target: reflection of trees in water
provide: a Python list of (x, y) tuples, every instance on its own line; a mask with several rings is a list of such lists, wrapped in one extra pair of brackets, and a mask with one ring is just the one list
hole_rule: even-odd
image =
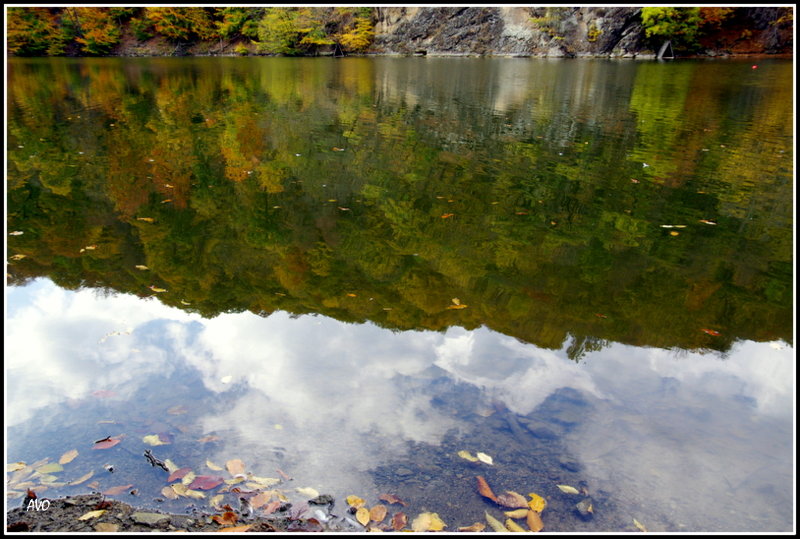
[[(26, 233), (9, 239), (10, 251), (28, 256), (10, 265), (11, 283), (46, 274), (64, 287), (95, 286), (149, 296), (151, 284), (169, 291), (158, 296), (163, 302), (210, 316), (229, 311), (321, 313), (348, 321), (370, 321), (396, 329), (486, 326), (544, 347), (558, 348), (573, 334), (568, 353), (574, 360), (608, 340), (651, 346), (725, 349), (734, 338), (790, 339), (792, 285), (788, 164), (781, 148), (792, 132), (786, 101), (774, 86), (737, 85), (729, 65), (688, 63), (675, 67), (628, 64), (525, 62), (512, 74), (503, 61), (460, 64), (439, 59), (433, 63), (358, 59), (342, 64), (279, 59), (245, 63), (187, 60), (177, 65), (161, 59), (147, 62), (15, 61), (10, 64), (8, 228)], [(762, 67), (780, 81), (790, 72), (775, 64)], [(718, 330), (722, 336), (711, 338), (702, 328)], [(452, 310), (452, 297), (468, 307)], [(502, 111), (492, 103), (502, 93)]]

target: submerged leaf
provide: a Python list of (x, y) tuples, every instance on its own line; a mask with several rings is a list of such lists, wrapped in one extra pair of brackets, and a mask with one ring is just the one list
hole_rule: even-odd
[(355, 517), (356, 515), (356, 520), (364, 526), (368, 524), (370, 520), (370, 516), (369, 511), (364, 507), (359, 507), (356, 512)]
[(102, 492), (102, 494), (111, 496), (118, 495), (124, 492), (133, 487), (133, 484), (129, 484), (127, 485), (123, 485), (112, 487)]
[(567, 485), (557, 485), (558, 488), (563, 492), (569, 494), (581, 494), (578, 490), (571, 486)]
[(311, 499), (311, 498), (315, 498), (319, 496), (320, 495), (318, 491), (310, 487), (298, 487), (300, 488), (296, 488), (296, 491), (306, 496)]
[(171, 486), (166, 486), (161, 489), (161, 494), (165, 497), (173, 500), (178, 498), (178, 494), (175, 491)]
[(188, 485), (190, 489), (210, 490), (222, 484), (223, 484), (223, 478), (214, 476), (198, 476)]
[(486, 454), (481, 452), (477, 452), (476, 455), (477, 457), (480, 461), (490, 465), (493, 465), (493, 461), (492, 457)]
[(479, 460), (478, 458), (474, 456), (469, 452), (465, 450), (462, 450), (458, 452), (458, 456), (471, 462), (478, 462)]
[(358, 508), (363, 506), (366, 502), (365, 500), (359, 497), (354, 495), (349, 495), (345, 500), (348, 505), (349, 506)]
[(412, 522), (411, 528), (415, 532), (424, 532), (429, 530), (432, 522), (431, 513), (422, 513), (415, 518)]
[(77, 485), (82, 483), (86, 481), (93, 476), (93, 471), (94, 470), (90, 471), (86, 474), (78, 479), (69, 483), (71, 485)]
[(497, 496), (497, 503), (506, 507), (513, 508), (528, 508), (528, 504), (524, 497), (520, 494), (513, 491), (507, 491), (502, 494)]
[(490, 527), (495, 531), (501, 533), (507, 533), (509, 530), (498, 520), (491, 515), (485, 510), (485, 518)]
[(66, 452), (61, 456), (59, 460), (59, 464), (65, 464), (70, 462), (76, 458), (79, 454), (76, 448)]
[(193, 470), (189, 467), (184, 467), (175, 470), (171, 473), (167, 479), (168, 483), (178, 479), (184, 478), (188, 473)]
[(181, 480), (181, 484), (188, 486), (195, 480), (196, 475), (193, 471), (189, 471)]
[(390, 504), (399, 504), (403, 506), (408, 505), (404, 501), (395, 495), (391, 494), (382, 494), (377, 497), (381, 500), (385, 501)]
[(528, 503), (529, 508), (534, 511), (541, 513), (545, 509), (547, 504), (546, 500), (542, 497), (535, 493), (529, 493), (528, 495), (531, 499)]
[(19, 461), (21, 462), (9, 463), (7, 465), (6, 473), (9, 473), (24, 469), (26, 467), (26, 463)]
[(396, 512), (392, 518), (392, 529), (398, 531), (404, 528), (407, 524), (407, 516), (402, 512)]
[(239, 459), (232, 459), (227, 462), (226, 465), (227, 470), (233, 475), (244, 474), (245, 470), (245, 465), (243, 461)]
[(480, 522), (476, 522), (470, 526), (457, 528), (457, 531), (462, 532), (480, 532), (484, 530), (486, 526)]
[(476, 476), (478, 488), (478, 492), (483, 496), (493, 501), (497, 502), (497, 496), (495, 495), (486, 481), (482, 476)]
[(58, 472), (63, 471), (63, 466), (58, 463), (48, 463), (50, 464), (45, 464), (36, 468), (36, 472), (42, 475), (54, 473)]
[(142, 441), (152, 446), (166, 445), (170, 442), (166, 442), (161, 440), (158, 434), (154, 434), (152, 435), (148, 435), (143, 437)]
[(369, 514), (370, 520), (376, 522), (381, 522), (386, 516), (388, 511), (386, 506), (382, 504), (378, 504), (370, 509)]
[(535, 532), (539, 532), (543, 529), (544, 525), (539, 513), (533, 510), (529, 510), (526, 520), (527, 524), (531, 531)]
[(509, 531), (514, 532), (524, 532), (526, 531), (513, 520), (509, 518), (505, 522), (505, 526)]
[(516, 509), (512, 511), (505, 511), (504, 513), (507, 517), (517, 519), (525, 518), (529, 510), (528, 508), (519, 508), (521, 509)]
[(206, 463), (207, 467), (215, 471), (220, 471), (224, 469), (209, 460), (207, 460)]
[(634, 518), (633, 521), (634, 525), (641, 531), (643, 532), (647, 532), (647, 530), (644, 525), (639, 522)]

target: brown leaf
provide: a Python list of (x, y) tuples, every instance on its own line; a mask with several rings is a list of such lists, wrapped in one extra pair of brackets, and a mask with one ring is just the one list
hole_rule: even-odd
[(283, 502), (278, 500), (267, 503), (262, 510), (264, 514), (270, 514), (276, 511), (281, 507)]
[(399, 512), (394, 514), (392, 518), (392, 528), (396, 531), (403, 529), (407, 524), (407, 517), (404, 512)]
[(221, 528), (215, 531), (219, 532), (245, 532), (249, 530), (252, 526), (253, 525), (241, 525), (243, 526), (229, 527)]
[(133, 483), (128, 485), (124, 485), (112, 487), (102, 492), (102, 494), (107, 495), (118, 495), (123, 492), (133, 487)]
[(503, 494), (497, 496), (495, 501), (499, 504), (511, 508), (528, 508), (528, 504), (526, 499), (520, 494), (512, 491), (507, 491)]
[(495, 495), (486, 481), (482, 476), (476, 476), (478, 487), (478, 492), (483, 496), (489, 499), (498, 503), (498, 499), (496, 495)]
[(242, 460), (238, 459), (232, 459), (227, 462), (226, 465), (227, 470), (233, 475), (244, 474), (245, 470), (245, 465)]
[(386, 506), (382, 504), (378, 504), (370, 509), (369, 514), (371, 521), (377, 522), (381, 522), (386, 516), (388, 512)]
[(526, 519), (528, 526), (532, 532), (538, 532), (542, 530), (544, 526), (543, 522), (539, 514), (535, 511), (529, 509)]
[(107, 449), (115, 446), (120, 443), (121, 439), (117, 438), (117, 439), (112, 438), (108, 438), (97, 442), (93, 445), (93, 449)]
[(403, 506), (408, 505), (403, 500), (392, 494), (382, 494), (377, 497), (381, 500), (385, 501), (390, 504), (399, 504)]
[(221, 515), (214, 515), (211, 519), (219, 524), (224, 526), (229, 525), (231, 526), (237, 523), (238, 518), (235, 512), (227, 511)]
[(59, 464), (65, 464), (70, 462), (76, 458), (78, 454), (78, 453), (77, 449), (73, 449), (69, 451), (68, 451), (61, 456), (59, 460)]
[(486, 526), (482, 522), (477, 522), (472, 525), (465, 527), (459, 527), (456, 531), (463, 532), (480, 532), (484, 530)]

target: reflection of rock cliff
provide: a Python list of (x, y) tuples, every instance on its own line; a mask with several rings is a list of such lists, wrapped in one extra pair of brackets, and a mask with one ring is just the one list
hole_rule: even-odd
[[(379, 53), (392, 54), (472, 55), (481, 54), (520, 56), (543, 56), (558, 57), (593, 56), (654, 57), (655, 53), (646, 39), (641, 22), (641, 8), (626, 7), (384, 7), (375, 9), (377, 18), (374, 50)], [(786, 35), (782, 35), (778, 24), (779, 8), (747, 8), (738, 13), (742, 28), (734, 24), (702, 41), (707, 54), (714, 55), (732, 53), (792, 53), (791, 24)]]

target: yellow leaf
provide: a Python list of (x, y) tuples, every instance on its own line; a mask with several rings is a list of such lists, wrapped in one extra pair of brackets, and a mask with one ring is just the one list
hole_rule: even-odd
[(162, 441), (156, 433), (152, 435), (148, 435), (143, 437), (142, 441), (152, 446), (167, 445), (167, 442)]
[(166, 486), (161, 489), (161, 494), (165, 497), (173, 500), (178, 498), (178, 494), (176, 492), (172, 487), (173, 486)]
[(161, 288), (157, 287), (153, 285), (152, 284), (149, 288), (153, 291), (159, 293), (165, 292), (168, 290)]
[(532, 499), (527, 503), (531, 510), (541, 513), (545, 509), (547, 504), (546, 500), (542, 497), (535, 493), (529, 493), (528, 496)]
[(458, 298), (452, 298), (452, 300), (451, 300), (454, 305), (460, 305), (460, 299)]
[(220, 504), (224, 498), (224, 494), (220, 494), (213, 496), (209, 501), (209, 505), (215, 508), (220, 507)]
[(79, 453), (75, 448), (71, 450), (66, 452), (61, 456), (59, 460), (59, 464), (65, 464), (70, 462), (76, 458)]
[(319, 496), (319, 492), (316, 490), (310, 487), (298, 487), (300, 488), (296, 488), (296, 491), (308, 497), (309, 498), (315, 498)]
[(11, 260), (20, 260), (25, 258), (27, 256), (23, 254), (15, 254), (10, 257)]
[(578, 490), (571, 486), (565, 485), (557, 485), (558, 488), (563, 492), (569, 494), (579, 494)]
[(670, 235), (675, 236), (679, 235), (679, 232), (675, 231), (670, 231)]
[(497, 532), (502, 533), (507, 533), (509, 530), (498, 520), (493, 517), (487, 512), (485, 510), (485, 517), (487, 522), (492, 529)]
[(412, 530), (415, 532), (424, 532), (429, 530), (432, 522), (431, 513), (422, 513), (415, 518), (412, 522)]
[(458, 456), (471, 462), (477, 462), (480, 460), (479, 459), (471, 455), (471, 453), (465, 450), (462, 450), (458, 452)]
[(515, 522), (511, 519), (510, 518), (505, 521), (505, 526), (509, 531), (514, 532), (525, 532), (525, 530)]
[(517, 519), (525, 518), (527, 516), (529, 509), (525, 508), (521, 508), (511, 511), (505, 511), (504, 513), (507, 517)]
[(365, 526), (369, 523), (370, 519), (369, 510), (364, 507), (359, 507), (356, 512), (356, 518), (358, 522)]
[(388, 511), (386, 506), (382, 504), (378, 504), (370, 509), (369, 514), (371, 521), (380, 522), (386, 517)]
[(77, 485), (82, 483), (86, 481), (93, 476), (93, 471), (91, 471), (86, 474), (78, 479), (69, 483), (72, 485)]
[(358, 508), (363, 506), (366, 503), (364, 499), (354, 495), (351, 495), (346, 497), (346, 502), (349, 506)]
[(104, 514), (107, 510), (94, 510), (96, 511), (91, 511), (86, 513), (77, 519), (82, 521), (84, 520), (88, 520), (93, 518), (97, 518)]
[(171, 473), (175, 471), (180, 468), (174, 463), (174, 462), (169, 459), (165, 459), (165, 465), (167, 468), (169, 473)]
[(209, 460), (207, 460), (206, 463), (207, 467), (215, 471), (221, 471), (223, 468), (217, 465)]
[(249, 530), (252, 526), (253, 525), (240, 525), (242, 526), (227, 527), (221, 528), (215, 531), (218, 532), (245, 532)]
[(102, 522), (95, 525), (95, 531), (103, 533), (110, 533), (117, 532), (119, 527), (118, 524)]
[(154, 221), (154, 219), (149, 217), (138, 217), (137, 220), (144, 221), (144, 222), (153, 223)]
[(462, 532), (482, 532), (485, 528), (485, 524), (477, 522), (472, 525), (465, 527), (461, 527), (457, 528), (457, 531)]
[(634, 518), (633, 521), (634, 525), (641, 531), (643, 532), (647, 532), (647, 530), (644, 525), (639, 522)]
[(193, 471), (189, 471), (188, 473), (181, 478), (181, 483), (184, 485), (188, 486), (189, 485), (193, 482), (196, 477), (196, 475)]
[(429, 527), (429, 531), (441, 531), (447, 526), (442, 520), (437, 513), (430, 513), (431, 517), (431, 523)]
[(135, 265), (135, 268), (141, 270), (149, 270), (149, 268), (145, 265)]
[(543, 529), (544, 525), (540, 516), (538, 512), (530, 510), (526, 518), (527, 524), (531, 531), (535, 532), (539, 532)]
[(7, 467), (6, 472), (9, 473), (24, 469), (27, 465), (25, 463), (20, 461), (21, 462), (9, 463), (8, 462)]
[(486, 454), (481, 452), (477, 452), (476, 455), (477, 457), (480, 461), (490, 465), (493, 465), (493, 461), (492, 457)]
[(463, 309), (468, 307), (469, 306), (462, 304), (458, 304), (460, 305), (451, 305), (446, 308), (448, 309)]
[[(264, 477), (249, 475), (248, 480), (258, 485), (257, 489), (258, 488), (268, 488), (276, 484), (280, 483), (281, 480), (277, 478)], [(316, 497), (315, 495), (311, 497)]]
[(226, 468), (232, 475), (243, 474), (245, 470), (245, 466), (242, 460), (238, 459), (231, 459), (226, 464)]
[(59, 472), (63, 470), (63, 468), (60, 464), (56, 463), (48, 463), (50, 464), (45, 464), (36, 468), (36, 472), (42, 475), (54, 473)]

